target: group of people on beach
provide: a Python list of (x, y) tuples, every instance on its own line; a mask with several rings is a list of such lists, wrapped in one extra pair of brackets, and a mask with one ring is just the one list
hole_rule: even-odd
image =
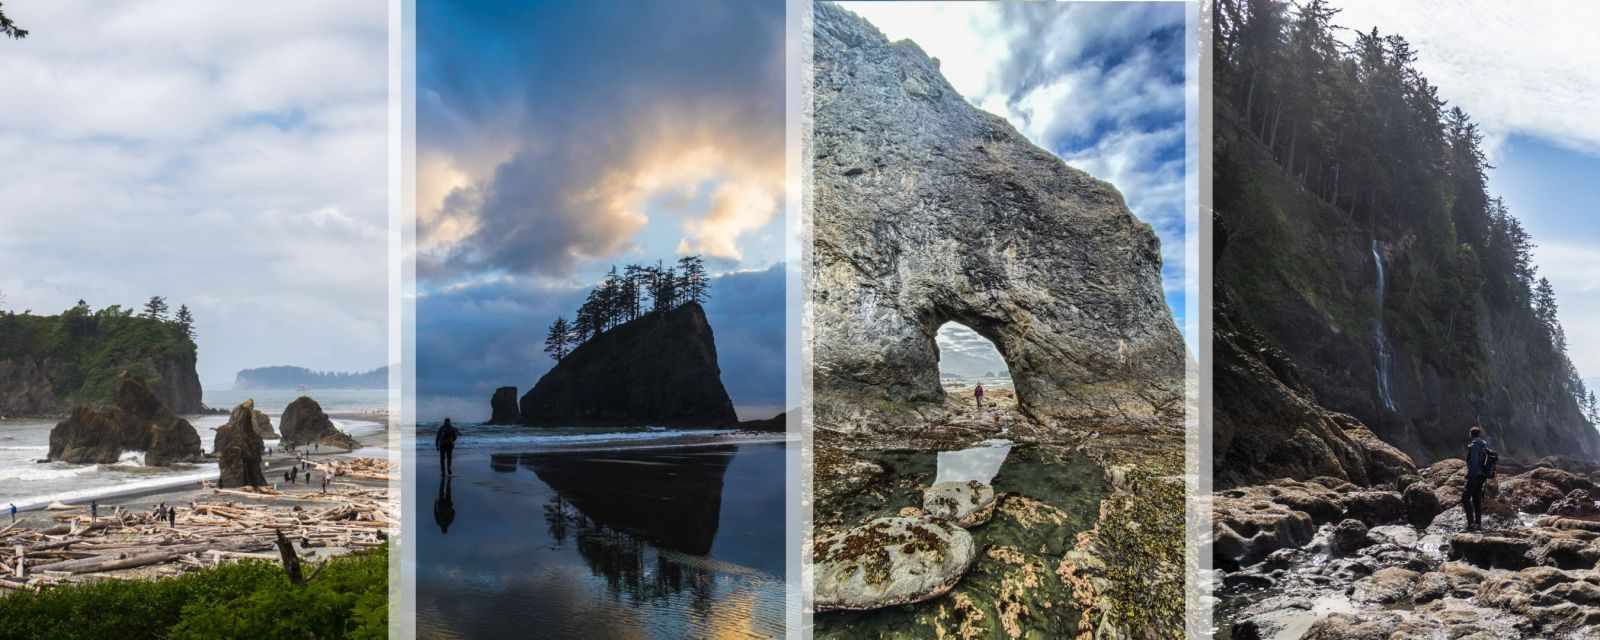
[[(298, 483), (303, 473), (305, 481), (308, 486), (312, 481), (313, 476), (311, 463), (303, 459), (298, 461), (294, 465), (284, 472), (284, 481), (288, 484), (294, 484)], [(320, 488), (322, 493), (326, 493), (330, 482), (330, 474), (325, 472), (322, 476)]]

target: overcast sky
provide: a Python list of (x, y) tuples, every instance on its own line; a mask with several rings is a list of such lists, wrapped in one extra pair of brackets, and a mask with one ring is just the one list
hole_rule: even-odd
[[(1162, 243), (1164, 288), (1170, 309), (1185, 333), (1184, 208), (1185, 144), (1184, 4), (1171, 2), (1033, 3), (844, 2), (840, 5), (865, 18), (892, 40), (909, 38), (940, 63), (941, 73), (974, 105), (1005, 118), (1034, 143), (1060, 156), (1070, 165), (1111, 183), (1122, 193), (1134, 214), (1154, 227)], [(958, 325), (948, 325), (937, 335), (940, 347), (998, 359), (992, 344)]]
[(1536, 260), (1540, 275), (1549, 277), (1557, 291), (1560, 317), (1569, 340), (1569, 355), (1584, 376), (1600, 384), (1600, 214), (1600, 118), (1595, 117), (1593, 104), (1596, 87), (1600, 87), (1600, 47), (1596, 47), (1595, 26), (1600, 24), (1600, 2), (1509, 3), (1492, 0), (1470, 2), (1433, 0), (1412, 2), (1334, 2), (1342, 10), (1333, 22), (1346, 27), (1402, 35), (1418, 50), (1417, 68), (1438, 88), (1440, 97), (1465, 109), (1483, 128), (1490, 163), (1498, 167), (1490, 172), (1490, 192), (1503, 197), (1512, 213), (1523, 221), (1537, 242)]
[(241, 368), (290, 363), (323, 370), (366, 370), (386, 362), (386, 2), (382, 0), (289, 0), (267, 3), (218, 3), (207, 0), (164, 0), (136, 3), (53, 0), (5, 4), (6, 14), (32, 33), (24, 40), (0, 40), (0, 74), (6, 89), (0, 104), (0, 203), (0, 288), (10, 309), (52, 315), (83, 299), (96, 308), (117, 304), (135, 307), (154, 294), (189, 306), (197, 317), (200, 378), (207, 387), (227, 387)]
[(467, 420), (487, 418), (489, 396), (498, 385), (513, 385), (524, 394), (554, 362), (541, 351), (546, 326), (560, 314), (570, 319), (584, 294), (613, 264), (671, 262), (685, 254), (701, 254), (714, 276), (707, 312), (715, 333), (724, 382), (743, 418), (766, 418), (781, 410), (784, 394), (784, 312), (782, 210), (784, 171), (784, 8), (782, 3), (713, 2), (688, 4), (662, 1), (611, 4), (555, 3), (423, 2), (418, 5), (418, 412), (425, 420), (451, 414)]

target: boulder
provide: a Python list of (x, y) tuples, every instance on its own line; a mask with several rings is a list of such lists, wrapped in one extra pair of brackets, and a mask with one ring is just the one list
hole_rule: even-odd
[(124, 451), (143, 451), (146, 466), (162, 466), (182, 462), (198, 462), (204, 455), (199, 434), (190, 423), (174, 414), (143, 380), (123, 372), (116, 381), (111, 405), (98, 408), (79, 407), (65, 420), (57, 424), (50, 432), (48, 459), (54, 461), (107, 464), (117, 462)]
[(1405, 487), (1402, 497), (1406, 512), (1406, 520), (1410, 525), (1419, 529), (1426, 529), (1445, 508), (1433, 488), (1422, 482), (1417, 482)]
[(1407, 508), (1400, 495), (1393, 491), (1363, 491), (1345, 496), (1345, 517), (1360, 520), (1370, 526), (1376, 526), (1404, 521), (1407, 517)]
[(1488, 535), (1477, 533), (1460, 533), (1450, 538), (1449, 560), (1462, 560), (1481, 567), (1490, 568), (1519, 569), (1534, 565), (1529, 553), (1534, 546), (1526, 539)]
[(1535, 514), (1544, 514), (1554, 502), (1562, 498), (1564, 494), (1559, 486), (1527, 475), (1499, 480), (1498, 485), (1499, 500), (1521, 512)]
[(1354, 586), (1352, 597), (1354, 601), (1375, 604), (1395, 604), (1407, 602), (1411, 599), (1416, 584), (1420, 576), (1418, 572), (1399, 567), (1388, 567), (1377, 571), (1370, 576), (1357, 581)]
[(814, 546), (814, 605), (817, 612), (840, 610), (869, 610), (926, 600), (944, 594), (957, 583), (977, 558), (977, 550), (970, 533), (950, 522), (926, 518), (885, 517), (876, 519), (854, 529), (817, 540)]
[(1600, 509), (1588, 490), (1581, 489), (1573, 489), (1565, 496), (1555, 502), (1545, 512), (1550, 515), (1578, 518), (1593, 518), (1600, 517)]
[(356, 440), (337, 428), (315, 400), (305, 396), (301, 396), (287, 406), (280, 418), (281, 439), (284, 444), (294, 446), (309, 446), (315, 444), (353, 450), (360, 447)]
[(1329, 540), (1330, 550), (1339, 555), (1350, 555), (1374, 543), (1368, 536), (1368, 527), (1361, 521), (1353, 518), (1342, 521), (1332, 529)]
[(564, 357), (521, 398), (519, 409), (522, 421), (532, 426), (583, 426), (606, 427), (654, 426), (673, 427), (737, 427), (738, 418), (721, 380), (713, 331), (700, 304), (691, 302), (669, 311), (650, 313), (593, 336)]
[(944, 323), (957, 320), (993, 342), (1006, 359), (1021, 412), (1039, 420), (1116, 414), (1128, 387), (1181, 397), (1185, 363), (1183, 340), (1161, 294), (1161, 245), (1151, 226), (1134, 216), (1115, 187), (1063, 163), (1057, 155), (1036, 146), (1002, 118), (975, 107), (941, 75), (937, 63), (910, 41), (891, 42), (867, 21), (834, 4), (815, 4), (813, 169), (814, 251), (813, 283), (816, 422), (829, 428), (874, 428), (916, 420), (916, 408), (941, 408), (945, 395), (939, 377), (936, 332)]
[(218, 488), (235, 488), (245, 486), (267, 486), (262, 465), (262, 456), (265, 448), (259, 434), (257, 417), (262, 413), (254, 409), (254, 400), (246, 400), (231, 412), (228, 423), (216, 430), (215, 443), (215, 453), (218, 457), (220, 474), (217, 484)]
[(973, 480), (963, 482), (939, 482), (924, 490), (923, 495), (923, 512), (927, 515), (935, 518), (953, 521), (959, 526), (967, 528), (983, 524), (989, 520), (995, 510), (996, 496), (991, 485)]
[(521, 418), (517, 399), (516, 386), (504, 386), (498, 388), (494, 393), (491, 399), (491, 417), (488, 424), (501, 425), (509, 425), (521, 423)]
[(1596, 487), (1588, 478), (1560, 468), (1542, 467), (1537, 467), (1520, 476), (1548, 483), (1557, 487), (1564, 493), (1578, 490), (1582, 490), (1592, 494), (1596, 492)]
[(1217, 497), (1213, 504), (1214, 555), (1216, 566), (1225, 569), (1234, 569), (1255, 564), (1276, 550), (1303, 546), (1313, 539), (1315, 528), (1312, 518), (1307, 514), (1274, 502), (1257, 499)]

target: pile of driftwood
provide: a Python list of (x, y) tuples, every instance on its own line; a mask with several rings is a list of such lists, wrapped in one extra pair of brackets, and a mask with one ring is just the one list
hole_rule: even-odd
[(387, 481), (391, 472), (391, 462), (385, 459), (363, 457), (361, 458), (331, 458), (319, 461), (312, 461), (313, 468), (337, 478), (342, 477), (357, 479)]
[[(312, 550), (313, 555), (331, 556), (382, 544), (399, 526), (398, 506), (383, 489), (345, 488), (327, 493), (282, 493), (269, 489), (221, 489), (188, 505), (176, 505), (175, 526), (149, 512), (130, 512), (119, 509), (95, 519), (82, 512), (54, 516), (58, 523), (47, 528), (28, 528), (19, 523), (0, 528), (0, 593), (97, 579), (170, 575), (244, 558), (282, 560), (286, 566), (300, 562), (276, 544), (280, 536), (302, 550)], [(265, 504), (241, 501), (235, 497), (269, 501)]]

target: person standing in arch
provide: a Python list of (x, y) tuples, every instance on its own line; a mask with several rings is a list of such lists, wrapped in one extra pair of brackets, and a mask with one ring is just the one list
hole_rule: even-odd
[(977, 406), (980, 410), (983, 406), (984, 389), (981, 383), (978, 383), (974, 390), (974, 394)]

